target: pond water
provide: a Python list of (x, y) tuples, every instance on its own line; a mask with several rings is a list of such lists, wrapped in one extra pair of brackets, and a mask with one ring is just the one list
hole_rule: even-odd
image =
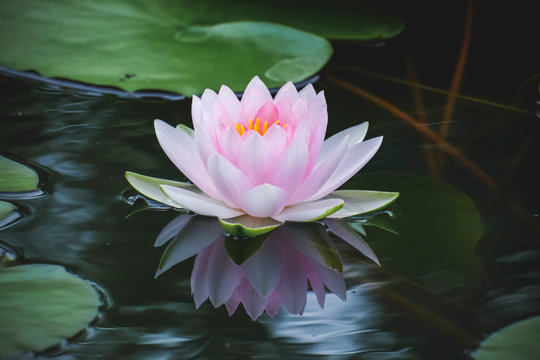
[[(437, 134), (442, 121), (463, 33), (463, 9), (457, 5), (431, 9), (434, 18), (427, 19), (407, 9), (401, 9), (409, 24), (403, 35), (387, 43), (368, 47), (352, 42), (334, 42), (335, 55), (313, 86), (325, 91), (329, 114), (329, 135), (363, 121), (370, 121), (368, 138), (384, 135), (384, 144), (372, 160), (345, 187), (360, 188), (367, 183), (374, 190), (393, 190), (402, 192), (392, 214), (401, 227), (398, 235), (367, 225), (365, 239), (380, 258), (381, 268), (340, 240), (335, 241), (343, 259), (347, 301), (329, 292), (322, 310), (314, 293), (310, 290), (303, 315), (294, 315), (283, 309), (272, 319), (266, 314), (254, 321), (240, 308), (230, 317), (224, 306), (216, 309), (207, 301), (196, 310), (190, 282), (194, 259), (179, 263), (155, 279), (164, 247), (153, 247), (159, 232), (179, 214), (171, 210), (138, 212), (128, 218), (130, 187), (123, 174), (127, 170), (168, 179), (184, 180), (159, 147), (151, 122), (155, 119), (191, 126), (190, 100), (126, 99), (72, 90), (1, 75), (0, 152), (36, 163), (45, 168), (46, 196), (17, 202), (28, 209), (28, 217), (0, 232), (0, 246), (18, 251), (20, 263), (58, 263), (97, 285), (104, 294), (100, 315), (83, 334), (41, 355), (61, 359), (98, 358), (125, 359), (415, 359), (466, 359), (484, 337), (512, 322), (540, 314), (540, 269), (538, 165), (538, 80), (527, 82), (538, 70), (538, 57), (518, 35), (526, 29), (515, 22), (513, 41), (502, 48), (496, 38), (503, 32), (485, 12), (476, 12), (471, 46), (460, 93), (455, 102), (446, 143), (438, 143), (423, 130), (427, 127)], [(375, 102), (370, 93), (427, 125), (413, 125)], [(452, 202), (458, 198), (475, 206), (462, 208)]]

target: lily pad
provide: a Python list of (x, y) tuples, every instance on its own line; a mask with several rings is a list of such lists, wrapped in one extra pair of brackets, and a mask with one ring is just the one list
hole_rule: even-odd
[(405, 26), (404, 19), (397, 15), (386, 13), (355, 4), (326, 1), (319, 1), (315, 3), (311, 0), (298, 0), (293, 2), (285, 0), (275, 0), (271, 2), (246, 0), (227, 2), (219, 0), (201, 0), (197, 1), (181, 0), (177, 2), (182, 8), (190, 22), (194, 24), (213, 24), (228, 21), (256, 21), (275, 22), (331, 39), (380, 40), (391, 38), (401, 33)]
[(0, 193), (0, 197), (5, 197), (1, 193), (12, 192), (23, 192), (34, 191), (38, 188), (39, 180), (39, 176), (34, 170), (7, 157), (0, 155)]
[(485, 232), (476, 206), (468, 196), (453, 186), (431, 178), (413, 175), (390, 173), (372, 173), (358, 176), (351, 185), (355, 188), (399, 191), (400, 196), (391, 207), (395, 217), (389, 220), (394, 223), (393, 227), (398, 234), (375, 227), (367, 229), (366, 240), (380, 259), (382, 267), (402, 275), (418, 279), (436, 271), (445, 270), (455, 274), (465, 283), (474, 279), (477, 268), (477, 261), (474, 254), (475, 245)]
[(99, 1), (40, 0), (23, 0), (15, 2), (0, 2), (0, 65), (15, 70), (33, 70), (46, 77), (63, 78), (96, 85), (117, 87), (130, 92), (149, 89), (169, 91), (189, 96), (200, 93), (206, 88), (218, 89), (223, 83), (237, 91), (243, 90), (253, 75), (259, 75), (269, 87), (277, 87), (288, 81), (301, 81), (319, 71), (329, 59), (332, 53), (331, 45), (322, 37), (279, 24), (249, 21), (207, 21), (208, 17), (219, 13), (212, 5), (206, 15), (190, 13), (188, 2), (161, 0), (151, 2), (127, 0)]
[(529, 360), (540, 354), (540, 344), (538, 341), (538, 335), (540, 332), (540, 315), (532, 318), (516, 322), (498, 331), (490, 336), (481, 344), (479, 348), (473, 356), (474, 360), (505, 360), (509, 359), (516, 360)]
[(0, 200), (0, 230), (1, 230), (10, 226), (24, 217), (24, 215), (19, 209), (16, 205), (9, 202), (3, 201)]
[(0, 357), (14, 356), (23, 351), (42, 351), (58, 343), (64, 339), (72, 337), (81, 331), (97, 316), (100, 303), (99, 295), (89, 283), (69, 273), (61, 266), (45, 264), (32, 264), (9, 267), (0, 270), (0, 318), (2, 322), (0, 329)]

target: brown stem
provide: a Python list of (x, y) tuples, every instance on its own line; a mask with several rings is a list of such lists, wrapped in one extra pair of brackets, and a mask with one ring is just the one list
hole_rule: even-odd
[[(445, 140), (438, 134), (394, 105), (354, 85), (335, 77), (328, 72), (325, 77), (331, 82), (347, 90), (372, 102), (388, 111), (404, 121), (415, 129), (432, 142), (438, 145), (440, 149), (452, 157), (473, 174), (474, 176), (491, 190), (499, 191), (496, 181), (487, 173), (457, 148)], [(526, 209), (509, 194), (502, 194), (502, 196), (516, 213), (532, 228), (540, 233), (540, 225), (530, 214)]]
[(465, 24), (464, 35), (460, 52), (456, 65), (447, 101), (441, 123), (439, 133), (443, 139), (447, 138), (448, 133), (457, 97), (462, 80), (467, 60), (468, 53), (470, 46), (472, 25), (473, 13), (473, 0), (468, 0), (466, 7)]

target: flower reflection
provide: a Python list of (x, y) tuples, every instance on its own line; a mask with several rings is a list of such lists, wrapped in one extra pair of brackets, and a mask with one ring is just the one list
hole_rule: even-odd
[[(241, 303), (248, 315), (254, 320), (265, 311), (271, 318), (283, 307), (292, 314), (302, 314), (306, 305), (308, 282), (315, 295), (320, 306), (324, 308), (326, 288), (344, 301), (346, 297), (346, 286), (341, 272), (343, 268), (340, 256), (329, 233), (321, 223), (297, 224), (287, 224), (268, 234), (254, 238), (237, 238), (224, 234), (223, 229), (217, 219), (195, 215), (182, 214), (169, 223), (161, 232), (156, 240), (156, 247), (173, 238), (164, 251), (156, 277), (176, 264), (196, 255), (191, 278), (191, 288), (197, 308), (208, 299), (216, 308), (224, 304), (231, 316)], [(333, 221), (328, 224), (328, 229), (342, 238), (377, 263), (378, 259), (373, 252), (360, 236), (345, 224)]]

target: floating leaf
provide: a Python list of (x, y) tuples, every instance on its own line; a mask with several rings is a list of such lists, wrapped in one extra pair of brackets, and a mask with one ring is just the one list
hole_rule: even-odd
[(190, 2), (160, 0), (151, 2), (127, 0), (101, 1), (41, 0), (23, 0), (15, 2), (0, 2), (0, 65), (16, 70), (33, 70), (46, 77), (61, 78), (103, 86), (111, 86), (130, 91), (149, 89), (169, 91), (186, 95), (199, 94), (206, 88), (218, 89), (223, 83), (237, 91), (242, 90), (254, 75), (258, 75), (270, 87), (277, 87), (287, 81), (301, 81), (320, 70), (332, 55), (332, 48), (324, 38), (283, 25), (266, 22), (241, 21), (225, 22), (218, 18), (210, 22), (210, 16), (218, 16), (217, 2), (209, 2), (209, 12), (196, 13)]
[(232, 21), (256, 21), (275, 22), (331, 39), (381, 40), (396, 36), (403, 31), (405, 24), (403, 19), (397, 15), (384, 13), (349, 3), (345, 6), (339, 2), (323, 2), (319, 1), (315, 3), (311, 0), (298, 0), (293, 2), (285, 0), (273, 0), (272, 2), (245, 0), (226, 2), (219, 0), (204, 0), (194, 1), (184, 0), (175, 2), (181, 5), (185, 17), (191, 24), (213, 24)]
[(534, 358), (540, 354), (540, 343), (538, 340), (538, 335), (540, 332), (540, 315), (532, 318), (516, 322), (498, 331), (487, 338), (480, 346), (473, 357), (476, 360), (528, 360)]
[(7, 192), (23, 192), (38, 190), (39, 177), (37, 173), (32, 169), (26, 166), (4, 156), (0, 155), (0, 193)]
[(31, 350), (42, 351), (58, 343), (63, 339), (72, 337), (85, 328), (97, 315), (100, 302), (98, 294), (89, 283), (69, 273), (61, 266), (45, 264), (29, 264), (0, 269), (0, 318), (2, 322), (0, 329), (0, 357), (14, 356), (23, 351)]
[(1, 201), (0, 199), (0, 230), (10, 226), (24, 217), (24, 215), (17, 206), (9, 202)]
[(439, 270), (447, 270), (457, 274), (465, 281), (470, 280), (474, 277), (476, 266), (474, 250), (477, 243), (484, 233), (483, 226), (475, 205), (469, 197), (459, 190), (452, 186), (431, 178), (421, 176), (391, 173), (372, 174), (359, 175), (351, 185), (356, 188), (399, 191), (400, 196), (394, 204), (392, 211), (396, 213), (396, 217), (390, 220), (394, 224), (393, 228), (396, 234), (374, 227), (368, 228), (366, 240), (371, 246), (381, 261), (382, 267), (406, 276), (418, 278)]

